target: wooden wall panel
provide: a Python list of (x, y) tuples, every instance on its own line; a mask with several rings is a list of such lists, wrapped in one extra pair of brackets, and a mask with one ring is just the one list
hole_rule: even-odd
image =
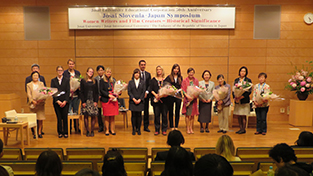
[[(21, 97), (22, 107), (29, 112), (26, 102), (26, 94), (24, 90), (25, 77), (30, 74), (30, 66), (34, 63), (40, 64), (41, 68), (40, 72), (46, 79), (47, 84), (50, 85), (50, 80), (56, 76), (55, 66), (60, 65), (67, 69), (66, 61), (70, 58), (76, 59), (76, 68), (84, 75), (87, 67), (95, 67), (100, 64), (112, 68), (113, 76), (117, 79), (129, 80), (134, 69), (138, 67), (138, 61), (144, 58), (147, 62), (147, 69), (154, 77), (156, 65), (162, 65), (167, 76), (174, 62), (180, 64), (183, 77), (187, 76), (186, 70), (190, 67), (196, 68), (196, 76), (200, 81), (203, 70), (208, 69), (212, 72), (212, 81), (216, 82), (216, 76), (223, 73), (227, 82), (233, 85), (233, 81), (238, 75), (238, 69), (245, 64), (249, 70), (249, 76), (254, 84), (258, 82), (257, 75), (261, 72), (269, 73), (267, 81), (274, 92), (287, 99), (283, 101), (272, 102), (269, 114), (269, 121), (288, 121), (288, 116), (279, 112), (280, 108), (289, 106), (289, 99), (296, 98), (293, 92), (283, 89), (291, 75), (286, 74), (296, 66), (300, 66), (311, 60), (313, 55), (313, 35), (312, 26), (303, 23), (303, 15), (312, 10), (313, 6), (312, 0), (213, 0), (166, 0), (153, 2), (153, 4), (164, 5), (196, 5), (231, 4), (236, 6), (236, 29), (232, 30), (95, 30), (68, 30), (68, 7), (72, 5), (127, 5), (150, 5), (151, 1), (133, 0), (129, 1), (123, 0), (71, 0), (67, 1), (61, 0), (52, 1), (48, 0), (20, 0), (10, 1), (0, 0), (0, 58), (1, 62), (0, 71), (0, 93), (16, 93)], [(281, 40), (253, 40), (254, 6), (259, 4), (268, 4), (281, 5)], [(49, 6), (50, 10), (51, 30), (51, 41), (24, 41), (23, 6), (37, 6)], [(46, 105), (47, 120), (55, 120), (54, 112), (50, 99)]]

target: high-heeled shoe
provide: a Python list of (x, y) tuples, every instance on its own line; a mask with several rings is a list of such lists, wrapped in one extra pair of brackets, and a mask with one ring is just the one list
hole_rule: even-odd
[(38, 138), (43, 138), (42, 134), (40, 134), (39, 133)]

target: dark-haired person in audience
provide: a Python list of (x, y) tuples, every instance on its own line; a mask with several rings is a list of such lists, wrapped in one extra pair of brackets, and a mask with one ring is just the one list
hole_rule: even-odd
[[(73, 93), (71, 89), (70, 92), (71, 90), (69, 97), (70, 95), (69, 104), (69, 109), (68, 111), (71, 115), (71, 113), (78, 114), (79, 104), (80, 104), (79, 97), (79, 89), (78, 89), (74, 92)], [(64, 70), (63, 75), (64, 77), (70, 80), (71, 78), (80, 77), (81, 73), (77, 70), (73, 69), (75, 68), (75, 61), (72, 59), (68, 59), (67, 63), (68, 65), (68, 69), (66, 70)], [(79, 132), (79, 128), (78, 130), (77, 127), (79, 122), (76, 118), (74, 121), (74, 127), (76, 132)], [(72, 125), (69, 126), (72, 128)], [(72, 124), (72, 120), (70, 123)], [(70, 131), (71, 133), (71, 129), (69, 129)], [(77, 122), (77, 126), (76, 124)]]
[(117, 151), (113, 150), (109, 150), (104, 157), (102, 171), (102, 176), (127, 176), (124, 166), (124, 161), (122, 155)]
[[(0, 175), (3, 176), (10, 176), (8, 172), (4, 167), (0, 165)], [(14, 176), (13, 174), (12, 176)]]
[[(100, 101), (101, 96), (100, 95), (100, 84), (99, 84), (101, 79), (103, 79), (105, 69), (103, 65), (98, 65), (96, 69), (96, 70), (98, 74), (99, 75), (94, 78), (97, 80), (98, 84), (98, 89), (99, 99)], [(98, 132), (103, 132), (104, 130), (104, 124), (103, 122), (101, 108), (102, 108), (101, 101), (98, 102), (98, 122), (99, 128)]]
[(144, 60), (140, 60), (139, 62), (139, 66), (141, 78), (144, 82), (146, 86), (146, 89), (144, 103), (144, 118), (143, 116), (144, 131), (149, 132), (150, 132), (149, 127), (149, 99), (150, 97), (149, 92), (150, 86), (151, 74), (149, 72), (145, 71), (146, 67), (146, 61)]
[(47, 150), (49, 151), (45, 151), (40, 154), (37, 160), (35, 169), (36, 173), (35, 176), (61, 176), (62, 169), (63, 169), (61, 160), (56, 152), (55, 152), (51, 150)]
[[(166, 102), (167, 106), (169, 122), (171, 130), (178, 129), (178, 126), (179, 124), (181, 104), (182, 100), (178, 98), (170, 96), (169, 96), (167, 97), (166, 98)], [(166, 77), (165, 82), (169, 83), (177, 89), (177, 90), (181, 88), (181, 86), (183, 78), (181, 74), (181, 70), (179, 65), (178, 64), (174, 64), (172, 67), (171, 74)], [(173, 120), (174, 116), (173, 112), (174, 110), (174, 103), (175, 105), (175, 120)], [(182, 94), (180, 93), (179, 93), (180, 95)]]
[[(185, 143), (185, 140), (182, 134), (179, 130), (173, 130), (168, 134), (167, 143), (167, 144), (171, 146), (171, 148), (180, 146)], [(169, 151), (164, 151), (162, 152), (158, 152), (156, 156), (155, 161), (165, 161), (168, 155)], [(192, 161), (195, 161), (195, 157), (193, 153), (192, 152), (188, 152), (189, 155)]]
[(252, 100), (255, 106), (255, 110), (257, 119), (257, 130), (255, 133), (256, 135), (260, 134), (265, 135), (267, 132), (267, 114), (269, 109), (269, 105), (268, 100), (265, 100), (261, 102), (262, 103), (256, 101), (256, 97), (260, 95), (270, 93), (270, 86), (267, 84), (266, 83), (267, 74), (263, 72), (258, 75), (259, 83), (259, 84), (254, 85), (253, 93), (253, 97)]
[(89, 168), (85, 168), (81, 170), (76, 173), (75, 176), (100, 176), (100, 174), (96, 171), (93, 170)]
[(223, 157), (219, 155), (215, 154), (209, 154), (202, 156), (195, 164), (194, 172), (194, 176), (233, 176), (233, 169), (229, 162)]
[(63, 71), (64, 71), (62, 66), (57, 66), (56, 68), (57, 74), (57, 76), (51, 80), (51, 87), (53, 88), (57, 88), (60, 93), (60, 95), (58, 96), (54, 96), (53, 99), (53, 105), (57, 119), (57, 125), (58, 137), (61, 138), (64, 136), (64, 138), (68, 138), (68, 109), (69, 103), (70, 96), (69, 98), (70, 92), (70, 88), (69, 79), (64, 77), (63, 75)]
[(289, 165), (290, 164), (285, 164), (284, 166), (276, 170), (278, 171), (275, 172), (275, 176), (309, 176), (310, 174), (303, 170), (303, 169)]
[(179, 146), (174, 146), (176, 147), (173, 147), (169, 150), (167, 158), (166, 158), (164, 170), (161, 174), (161, 176), (193, 176), (193, 166), (192, 161), (187, 151), (183, 148)]
[(312, 173), (312, 166), (308, 164), (299, 162), (297, 162), (297, 158), (294, 151), (291, 147), (284, 143), (282, 143), (275, 145), (269, 152), (269, 156), (273, 159), (278, 169), (288, 164), (293, 167), (297, 167), (304, 170), (308, 173)]
[[(238, 119), (240, 130), (235, 133), (239, 134), (243, 134), (246, 133), (245, 126), (246, 128), (246, 116), (250, 114), (250, 96), (252, 88), (250, 88), (250, 90), (245, 92), (239, 97), (235, 97), (233, 93), (233, 95), (235, 102), (235, 104), (233, 113), (234, 117), (237, 117)], [(236, 83), (240, 83), (242, 84), (246, 82), (252, 83), (251, 79), (250, 79), (246, 76), (248, 75), (248, 71), (247, 67), (243, 66), (239, 69), (239, 77), (235, 79), (234, 84), (235, 85)]]
[[(10, 166), (6, 166), (0, 165), (1, 166), (6, 170), (9, 176), (14, 176), (14, 173), (11, 167)], [(1, 138), (0, 141), (0, 160), (4, 154), (3, 147), (3, 142)], [(1, 170), (0, 172), (1, 174)]]
[(142, 112), (144, 109), (144, 98), (146, 89), (145, 88), (145, 84), (143, 80), (141, 79), (140, 78), (140, 71), (137, 67), (133, 72), (132, 80), (129, 81), (128, 86), (129, 104), (129, 108), (131, 111), (132, 132), (132, 135), (135, 135), (137, 131), (138, 136), (139, 135), (141, 135), (141, 130), (140, 130), (142, 122)]
[[(29, 102), (28, 101), (29, 107), (31, 112), (36, 113), (38, 129), (38, 137), (40, 138), (44, 137), (42, 135), (42, 133), (43, 120), (45, 120), (45, 100), (37, 100), (36, 97), (40, 89), (44, 88), (44, 83), (39, 81), (40, 74), (36, 71), (35, 71), (31, 73), (32, 79), (32, 81), (31, 82), (27, 84), (27, 95)], [(36, 138), (35, 134), (34, 137), (35, 138)]]
[(312, 132), (308, 131), (302, 131), (299, 135), (297, 142), (296, 140), (295, 143), (297, 145), (291, 147), (313, 147), (313, 136)]
[[(35, 72), (36, 71), (40, 74), (40, 67), (39, 65), (35, 63), (36, 64), (32, 64), (31, 67), (31, 73)], [(26, 76), (25, 83), (25, 91), (27, 94), (27, 84), (31, 82), (32, 80), (32, 76), (28, 76), (27, 78)], [(40, 75), (40, 77), (39, 76), (38, 81), (43, 82), (44, 86), (46, 86), (46, 84), (44, 76)], [(31, 129), (33, 136), (34, 134), (34, 129), (33, 128)], [(44, 132), (41, 131), (41, 134), (44, 135)], [(39, 126), (37, 126), (37, 131), (39, 128)], [(27, 101), (28, 103), (28, 99), (27, 97)], [(42, 127), (43, 129), (43, 126)], [(39, 135), (39, 132), (38, 133)]]

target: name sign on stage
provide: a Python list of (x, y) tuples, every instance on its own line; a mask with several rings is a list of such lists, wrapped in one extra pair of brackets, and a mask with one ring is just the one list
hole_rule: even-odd
[(69, 29), (235, 29), (235, 7), (223, 6), (224, 7), (194, 6), (187, 7), (183, 6), (164, 6), (142, 7), (129, 7), (125, 6), (121, 7), (79, 7), (68, 8), (69, 25)]

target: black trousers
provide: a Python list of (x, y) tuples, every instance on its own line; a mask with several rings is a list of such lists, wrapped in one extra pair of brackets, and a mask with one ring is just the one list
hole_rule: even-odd
[(142, 121), (142, 111), (131, 111), (131, 119), (133, 131), (140, 131), (140, 129)]
[(98, 121), (99, 129), (103, 128), (102, 129), (104, 128), (103, 120), (102, 119), (102, 114), (101, 116), (102, 112), (101, 114), (101, 108), (98, 108)]
[(69, 106), (68, 102), (62, 109), (57, 103), (55, 103), (53, 104), (54, 108), (57, 118), (57, 130), (59, 135), (61, 134), (65, 135), (66, 134), (67, 136), (68, 132), (68, 112)]
[(155, 118), (154, 120), (155, 128), (155, 132), (159, 132), (160, 130), (160, 120), (161, 120), (160, 116), (162, 115), (162, 132), (166, 132), (168, 126), (167, 113), (167, 104), (165, 103), (157, 103), (153, 105), (154, 114)]
[(149, 126), (149, 99), (147, 95), (147, 98), (144, 99), (144, 119), (143, 117), (144, 125), (144, 129), (147, 129)]
[[(168, 102), (166, 103), (168, 104), (167, 107), (169, 115), (169, 118), (170, 128), (178, 128), (180, 117), (180, 112), (182, 100), (177, 98), (172, 97), (168, 97), (170, 98)], [(174, 103), (175, 105), (175, 127), (173, 123), (173, 120), (174, 112), (173, 114), (174, 109)]]

